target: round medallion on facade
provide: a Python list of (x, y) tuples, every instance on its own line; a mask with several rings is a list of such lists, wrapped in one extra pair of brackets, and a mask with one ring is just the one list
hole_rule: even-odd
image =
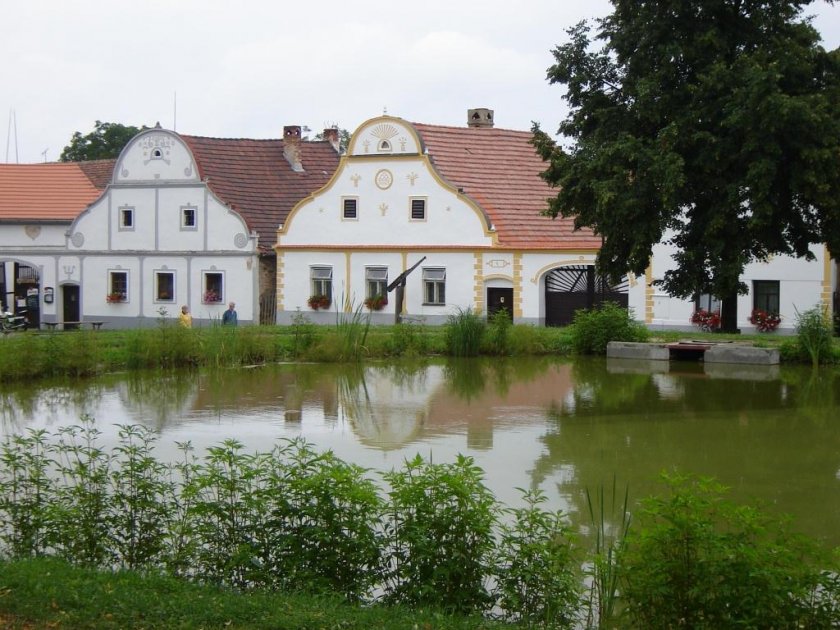
[(384, 190), (390, 188), (393, 182), (393, 176), (390, 170), (386, 169), (380, 169), (376, 174), (374, 179), (376, 186), (380, 189)]
[(240, 249), (244, 248), (248, 244), (248, 240), (247, 236), (243, 233), (237, 233), (234, 238), (234, 246)]
[(79, 248), (83, 246), (85, 239), (84, 235), (80, 232), (75, 232), (71, 238), (71, 242), (75, 247)]

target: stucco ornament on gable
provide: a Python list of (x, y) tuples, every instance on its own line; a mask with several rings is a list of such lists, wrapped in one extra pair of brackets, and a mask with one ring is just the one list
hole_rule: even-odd
[(30, 239), (34, 241), (40, 235), (41, 231), (41, 227), (34, 225), (27, 225), (24, 229), (25, 233)]
[(361, 126), (353, 136), (348, 152), (349, 156), (402, 155), (417, 155), (422, 154), (421, 142), (414, 129), (410, 124), (399, 118), (388, 116), (382, 116), (371, 120)]
[(115, 171), (115, 181), (198, 181), (197, 170), (194, 158), (190, 150), (177, 133), (159, 128), (154, 128), (140, 133), (129, 142), (120, 154)]

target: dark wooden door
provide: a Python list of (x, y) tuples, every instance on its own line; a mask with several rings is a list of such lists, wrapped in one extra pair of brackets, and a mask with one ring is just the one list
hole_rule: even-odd
[(513, 318), (513, 288), (487, 288), (487, 307), (488, 317), (490, 317), (498, 311), (502, 309), (506, 310), (512, 322)]
[[(63, 305), (63, 322), (78, 322), (80, 318), (79, 285), (63, 285), (62, 289)], [(64, 324), (64, 329), (68, 329), (77, 328), (77, 324)]]

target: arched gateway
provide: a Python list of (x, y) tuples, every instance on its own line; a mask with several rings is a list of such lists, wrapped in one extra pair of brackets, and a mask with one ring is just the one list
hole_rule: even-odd
[(576, 310), (596, 307), (605, 302), (614, 302), (625, 308), (628, 308), (628, 290), (629, 284), (625, 276), (620, 283), (612, 285), (602, 276), (598, 276), (593, 265), (579, 265), (556, 268), (547, 273), (545, 281), (545, 326), (561, 326), (570, 324)]

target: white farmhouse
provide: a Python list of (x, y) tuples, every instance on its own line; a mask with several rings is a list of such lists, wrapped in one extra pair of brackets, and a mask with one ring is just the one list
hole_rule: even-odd
[[(277, 233), (277, 320), (286, 324), (300, 311), (316, 321), (334, 321), (334, 310), (351, 311), (384, 296), (388, 302), (372, 315), (380, 323), (395, 321), (395, 292), (386, 290), (403, 272), (420, 263), (405, 279), (402, 317), (421, 319), (429, 323), (441, 323), (461, 308), (487, 314), (505, 308), (515, 321), (542, 324), (568, 324), (575, 308), (583, 308), (604, 296), (592, 270), (600, 240), (587, 231), (574, 231), (571, 220), (550, 218), (540, 215), (552, 190), (537, 175), (545, 167), (529, 143), (531, 133), (493, 128), (491, 110), (479, 109), (468, 112), (469, 126), (463, 128), (413, 124), (397, 117), (383, 116), (368, 120), (357, 129), (332, 179), (320, 190), (297, 205)], [(628, 304), (630, 282), (618, 287), (605, 287), (611, 298)], [(315, 299), (321, 294), (329, 297), (330, 307)]]
[(4, 307), (26, 309), (32, 326), (60, 323), (72, 328), (82, 322), (104, 322), (110, 327), (132, 327), (154, 324), (160, 317), (175, 317), (183, 304), (190, 307), (196, 324), (218, 321), (230, 300), (236, 303), (240, 323), (274, 321), (275, 260), (272, 249), (277, 228), (294, 204), (327, 181), (338, 163), (337, 131), (321, 142), (303, 142), (298, 127), (286, 127), (281, 140), (220, 139), (181, 135), (158, 127), (141, 132), (126, 145), (118, 159), (74, 164), (0, 165), (0, 292), (4, 294)]
[[(392, 116), (375, 117), (358, 127), (333, 177), (324, 187), (295, 206), (277, 234), (277, 316), (280, 323), (289, 323), (299, 312), (318, 322), (335, 321), (335, 311), (349, 312), (366, 304), (373, 308), (373, 321), (383, 323), (396, 321), (396, 291), (387, 291), (408, 269), (400, 317), (440, 324), (461, 308), (487, 314), (506, 308), (515, 322), (557, 326), (571, 322), (575, 310), (611, 300), (633, 309), (636, 318), (652, 328), (691, 329), (690, 318), (695, 309), (718, 307), (707, 295), (684, 301), (663, 294), (655, 283), (673, 263), (670, 246), (659, 244), (644, 278), (630, 275), (616, 286), (607, 286), (593, 271), (601, 239), (588, 230), (574, 230), (572, 220), (546, 217), (547, 199), (557, 194), (538, 176), (546, 167), (530, 144), (532, 133), (494, 128), (492, 109), (469, 109), (466, 128), (411, 123)], [(782, 314), (781, 330), (791, 330), (799, 311), (819, 305), (831, 308), (835, 269), (824, 246), (814, 246), (815, 262), (779, 256), (767, 262), (748, 265), (744, 279), (751, 292), (739, 298), (739, 325), (746, 333), (755, 330), (748, 320), (754, 307)]]

